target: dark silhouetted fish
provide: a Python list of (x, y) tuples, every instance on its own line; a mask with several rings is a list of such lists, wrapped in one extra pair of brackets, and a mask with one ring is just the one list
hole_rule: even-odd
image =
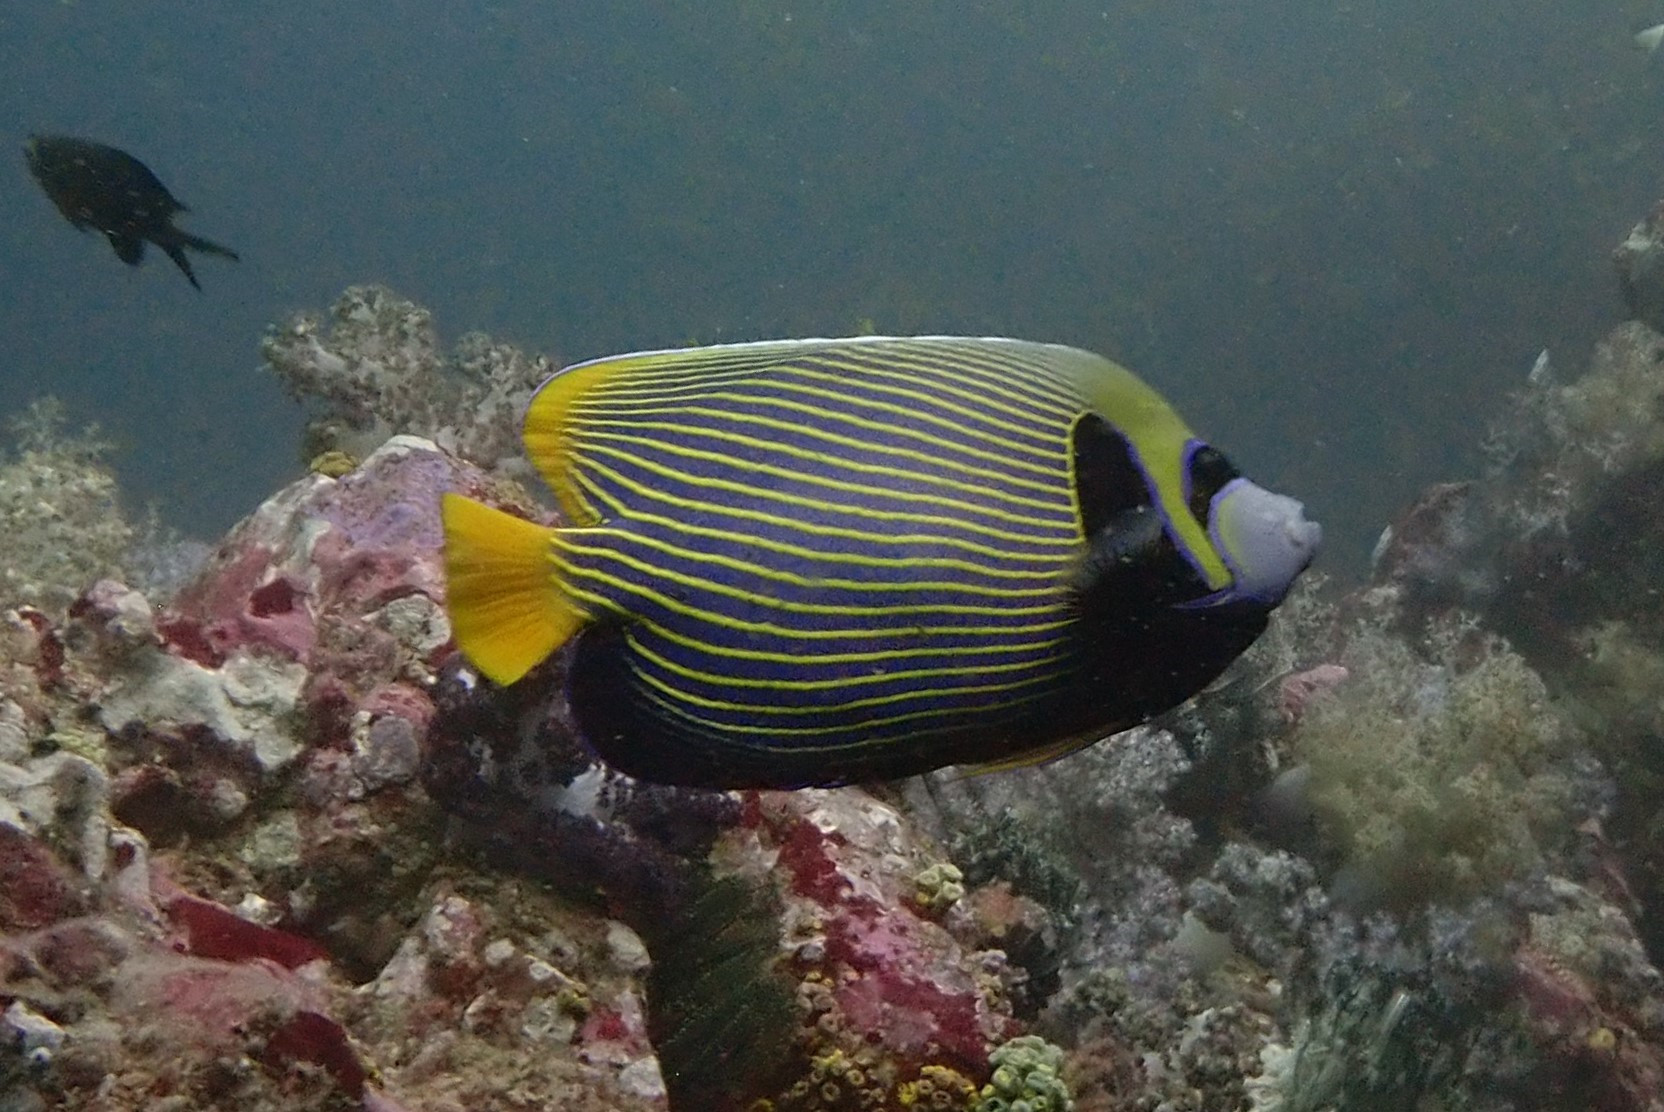
[(66, 136), (32, 135), (24, 146), (30, 171), (65, 218), (78, 229), (94, 229), (107, 238), (118, 257), (129, 265), (137, 265), (143, 257), (145, 240), (157, 245), (174, 261), (194, 287), (201, 290), (184, 248), (236, 260), (240, 257), (232, 250), (179, 229), (171, 223), (175, 214), (189, 210), (179, 202), (144, 164), (124, 151), (102, 144)]

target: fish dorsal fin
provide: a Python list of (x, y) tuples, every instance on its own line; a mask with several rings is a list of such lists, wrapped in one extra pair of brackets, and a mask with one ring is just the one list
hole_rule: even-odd
[(609, 382), (664, 372), (679, 374), (700, 371), (720, 372), (767, 366), (791, 355), (850, 342), (870, 342), (877, 337), (850, 341), (819, 339), (778, 340), (647, 351), (609, 356), (568, 366), (547, 380), (536, 392), (528, 408), (523, 429), (526, 452), (554, 492), (568, 521), (580, 526), (596, 524), (598, 515), (576, 489), (572, 429), (572, 410), (586, 394)]

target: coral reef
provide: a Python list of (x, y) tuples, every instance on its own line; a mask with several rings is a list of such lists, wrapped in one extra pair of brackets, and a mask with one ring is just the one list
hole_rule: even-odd
[(1498, 426), (1486, 475), (1429, 490), (1383, 537), (1372, 583), (1346, 594), (1304, 582), (1239, 664), (1184, 709), (1053, 764), (978, 777), (949, 772), (873, 789), (724, 793), (640, 784), (596, 763), (561, 698), (567, 653), (506, 690), (481, 681), (454, 652), (444, 605), (437, 495), (454, 489), (533, 520), (552, 519), (522, 476), (514, 413), (549, 365), (473, 336), (445, 355), (426, 312), (381, 289), (350, 289), (328, 319), (299, 316), (266, 337), (267, 363), (315, 410), (308, 476), (275, 494), (206, 554), (158, 527), (126, 524), (93, 440), (67, 436), (40, 410), (0, 474), (0, 511), (28, 543), (0, 573), (0, 1108), (228, 1107), (426, 1112), (538, 1108), (736, 1112), (1370, 1110), (1659, 1112), (1664, 1072), (1664, 845), (1661, 840), (1659, 521), (1651, 495), (1664, 458), (1664, 338), (1635, 321), (1613, 330), (1581, 379), (1561, 384), (1545, 357)]
[(122, 512), (113, 473), (103, 463), (109, 448), (92, 428), (75, 435), (66, 430), (63, 405), (47, 398), (34, 402), (6, 425), (12, 451), (0, 457), (0, 532), (7, 540), (0, 552), (0, 608), (26, 603), (47, 612), (60, 612), (83, 586), (102, 576), (119, 574), (136, 530)]
[(1060, 1072), (1064, 1059), (1063, 1051), (1037, 1036), (1019, 1036), (997, 1048), (989, 1057), (993, 1071), (990, 1081), (983, 1088), (975, 1112), (1073, 1112), (1074, 1104)]
[(379, 286), (354, 286), (345, 291), (325, 317), (301, 313), (270, 329), (261, 346), (267, 365), (293, 397), (313, 406), (302, 454), (309, 460), (326, 459), (325, 470), (340, 470), (345, 461), (365, 457), (391, 435), (418, 435), (488, 469), (504, 464), (519, 467), (519, 417), (533, 389), (556, 368), (548, 358), (530, 356), (476, 332), (463, 336), (449, 355), (443, 351), (428, 311)]
[(1534, 874), (1570, 839), (1573, 827), (1600, 807), (1600, 780), (1581, 776), (1577, 733), (1557, 716), (1542, 680), (1501, 640), (1457, 621), (1430, 628), (1418, 652), (1367, 623), (1354, 633), (1342, 654), (1350, 679), (1305, 713), (1284, 743), (1289, 760), (1310, 771), (1305, 789), (1326, 826), (1324, 840), (1338, 856), (1340, 874), (1334, 884), (1354, 906), (1418, 906), (1493, 891), (1506, 881)]

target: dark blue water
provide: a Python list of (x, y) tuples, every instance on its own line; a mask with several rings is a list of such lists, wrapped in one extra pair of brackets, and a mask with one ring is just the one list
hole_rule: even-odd
[[(572, 358), (669, 343), (858, 330), (1001, 333), (1077, 343), (1123, 359), (1171, 396), (1196, 426), (1263, 481), (1304, 498), (1329, 528), (1332, 566), (1357, 569), (1384, 519), (1423, 484), (1476, 467), (1476, 433), (1547, 345), (1570, 367), (1619, 310), (1606, 255), (1661, 191), (1660, 68), (1629, 41), (1633, 30), (1664, 16), (1645, 3), (1479, 0), (1469, 3), (988, 3), (930, 0), (801, 4), (737, 0), (619, 3), (111, 3), (17, 0), (0, 9), (0, 135), (12, 150), (0, 179), (0, 412), (50, 391), (116, 438), (126, 488), (192, 532), (215, 534), (297, 469), (298, 412), (257, 368), (260, 330), (293, 309), (322, 308), (348, 283), (379, 280), (432, 307), (449, 336), (475, 328)], [(200, 295), (160, 256), (131, 272), (96, 237), (75, 235), (30, 181), (17, 148), (30, 130), (76, 133), (132, 150), (193, 210), (181, 224), (243, 252), (241, 264), (200, 260)]]

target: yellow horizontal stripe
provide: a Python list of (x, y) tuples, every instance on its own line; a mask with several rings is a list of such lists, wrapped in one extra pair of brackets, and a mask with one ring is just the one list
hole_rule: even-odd
[[(848, 579), (829, 576), (807, 576), (766, 565), (681, 546), (654, 535), (604, 525), (583, 529), (585, 538), (614, 538), (619, 546), (605, 546), (609, 553), (626, 544), (662, 552), (676, 561), (717, 566), (760, 578), (807, 589), (830, 588), (889, 594), (906, 591), (952, 591), (998, 598), (1062, 598), (1065, 590), (1063, 579), (1051, 584), (1028, 587), (997, 587), (959, 580), (912, 580), (878, 583), (868, 580)], [(891, 563), (891, 567), (912, 569), (910, 562), (898, 560)]]
[[(1079, 550), (1082, 542), (1078, 528), (1069, 535), (1046, 536), (1005, 531), (979, 523), (937, 515), (857, 507), (791, 496), (778, 491), (676, 470), (659, 462), (597, 444), (587, 444), (573, 455), (574, 464), (617, 476), (595, 457), (602, 456), (620, 460), (669, 481), (706, 489), (724, 491), (760, 501), (798, 507), (836, 515), (856, 515), (868, 519), (960, 530), (1017, 546), (1029, 545), (1060, 549), (1072, 553)], [(825, 533), (885, 545), (896, 543), (896, 537), (823, 526)], [(1021, 559), (1026, 553), (979, 546), (968, 540), (963, 547)], [(910, 535), (936, 543), (958, 544), (958, 540), (936, 533)], [(719, 512), (738, 516), (737, 508), (691, 502)], [(808, 524), (793, 518), (779, 518), (780, 523), (808, 530)], [(659, 493), (660, 499), (675, 504), (675, 500)]]
[[(849, 734), (851, 727), (847, 725), (829, 725), (821, 727), (762, 725), (722, 722), (699, 716), (666, 701), (653, 690), (642, 690), (641, 695), (672, 716), (691, 723), (706, 733), (709, 741), (720, 747), (751, 752), (777, 752), (783, 760), (795, 755), (831, 754), (860, 751), (880, 747), (904, 746), (918, 739), (935, 735), (955, 733), (963, 730), (964, 712), (947, 709), (931, 709), (872, 719), (862, 724), (868, 729), (933, 719), (945, 719), (940, 725), (903, 737), (858, 738), (829, 745), (751, 745), (732, 740), (735, 734), (765, 737), (812, 737), (816, 735)], [(980, 716), (1030, 705), (1046, 697), (1044, 692), (1021, 697), (982, 703), (975, 709)]]
[[(648, 648), (639, 637), (632, 634), (629, 639), (634, 651), (663, 670), (694, 681), (734, 687), (761, 688), (797, 691), (820, 691), (905, 680), (926, 679), (933, 677), (1033, 671), (1061, 665), (1064, 658), (1056, 657), (1001, 663), (984, 663), (946, 668), (906, 669), (878, 674), (842, 676), (820, 679), (784, 680), (777, 678), (758, 678), (706, 671), (680, 664)], [(812, 657), (796, 656), (775, 658), (818, 670), (820, 666), (832, 663), (831, 659), (818, 655)], [(717, 649), (705, 655), (724, 655)]]
[[(889, 338), (876, 342), (829, 341), (825, 343), (742, 354), (732, 347), (722, 351), (673, 353), (630, 365), (625, 373), (608, 378), (603, 392), (616, 397), (677, 396), (715, 382), (766, 382), (776, 371), (793, 371), (837, 363), (861, 378), (880, 377), (917, 386), (932, 384), (978, 407), (989, 404), (991, 397), (1010, 397), (1014, 402), (1056, 407), (1055, 413), (1066, 421), (1081, 408), (1073, 379), (1050, 360), (1067, 353), (1053, 353), (1041, 345), (1041, 359), (1026, 358), (1024, 344), (987, 344), (970, 341), (923, 342)], [(980, 390), (963, 389), (965, 383), (980, 386)]]
[[(782, 366), (769, 384), (809, 392), (809, 387), (798, 387), (797, 380), (804, 379), (828, 383), (828, 387), (815, 392), (835, 397), (846, 397), (854, 404), (871, 405), (914, 415), (944, 411), (963, 417), (965, 421), (990, 424), (1023, 435), (1033, 436), (1038, 426), (1068, 424), (1080, 410), (1079, 404), (1069, 406), (1060, 398), (1049, 403), (1023, 396), (1012, 397), (1007, 381), (989, 385), (978, 393), (954, 387), (952, 375), (932, 374), (923, 369), (913, 375), (830, 358), (823, 365), (842, 368), (848, 373), (842, 376), (822, 367)], [(868, 392), (912, 402), (905, 406), (896, 402), (880, 403), (867, 399)], [(911, 385), (891, 385), (898, 381)]]
[[(594, 422), (585, 422), (579, 452), (591, 441), (633, 446), (645, 450), (641, 455), (625, 451), (635, 458), (650, 458), (653, 452), (710, 463), (867, 496), (945, 506), (1017, 523), (1035, 523), (1036, 513), (1019, 514), (978, 501), (915, 490), (896, 490), (833, 477), (812, 471), (801, 471), (737, 455), (697, 448), (667, 440), (596, 430)], [(828, 462), (814, 453), (788, 450), (789, 446), (735, 434), (715, 434), (701, 428), (697, 432), (720, 442), (737, 444), (818, 464), (829, 470), (904, 477), (916, 482), (984, 498), (991, 498), (1061, 518), (1066, 522), (1075, 521), (1072, 504), (1062, 483), (1054, 484), (1049, 500), (1024, 497), (939, 476), (874, 465), (858, 465), (842, 458)], [(628, 428), (657, 428), (684, 432), (688, 430), (669, 423), (631, 424)]]
[[(978, 467), (948, 455), (870, 442), (788, 422), (779, 422), (752, 415), (715, 410), (671, 409), (666, 408), (623, 415), (583, 416), (580, 433), (587, 435), (601, 429), (654, 430), (680, 435), (693, 434), (729, 443), (743, 444), (760, 450), (824, 463), (825, 453), (785, 441), (757, 437), (730, 429), (727, 424), (749, 424), (808, 436), (847, 448), (858, 448), (866, 455), (876, 454), (925, 465), (935, 471), (951, 471), (1049, 495), (1048, 507), (1055, 507), (1065, 500), (1064, 452), (1056, 451), (1058, 469), (1055, 473), (1042, 465), (1028, 464), (1026, 469), (1049, 477), (1040, 480), (1012, 475), (1006, 459), (962, 444), (963, 454), (1001, 465), (996, 467)], [(891, 474), (898, 468), (839, 455), (832, 462), (835, 467), (866, 473)], [(674, 417), (709, 415), (721, 417), (723, 424), (708, 424), (684, 420), (643, 420), (641, 414)], [(1017, 497), (1001, 490), (964, 483), (965, 488), (1013, 499)], [(934, 473), (910, 472), (932, 482), (952, 482)], [(652, 440), (670, 446), (674, 441)]]
[[(1047, 558), (1040, 569), (1025, 570), (997, 567), (949, 557), (897, 556), (869, 555), (827, 551), (784, 542), (768, 537), (694, 525), (681, 520), (643, 511), (619, 501), (587, 475), (580, 475), (579, 480), (598, 503), (613, 511), (609, 521), (626, 521), (661, 527), (684, 537), (719, 539), (790, 556), (854, 566), (890, 569), (899, 568), (924, 568), (967, 571), (986, 578), (1033, 580), (1049, 578), (1056, 574), (1055, 561)], [(723, 558), (707, 552), (707, 559), (721, 563)], [(646, 536), (627, 531), (633, 539), (646, 540)], [(1034, 590), (1049, 590), (1054, 588), (1042, 586)]]
[[(626, 601), (631, 596), (651, 601), (669, 612), (720, 628), (760, 633), (801, 641), (871, 640), (883, 632), (870, 629), (798, 628), (777, 623), (746, 620), (692, 606), (649, 585), (571, 563), (551, 554), (551, 564), (562, 573), (563, 589), (576, 600), (599, 605), (608, 610), (636, 616)], [(1073, 619), (1065, 615), (1054, 621), (1025, 623), (1021, 625), (934, 625), (916, 628), (920, 635), (940, 637), (977, 637), (1000, 638), (1058, 631), (1068, 627)], [(706, 649), (720, 656), (727, 651), (707, 644)], [(796, 660), (790, 655), (774, 659)], [(878, 658), (897, 655), (887, 652)]]
[[(825, 399), (834, 405), (813, 411), (856, 416), (851, 409), (891, 414), (933, 425), (956, 437), (974, 429), (972, 434), (1007, 444), (1012, 443), (985, 431), (985, 425), (1015, 434), (1028, 451), (1045, 451), (1046, 429), (1067, 428), (1081, 408), (1002, 405), (986, 397), (974, 398), (974, 404), (959, 404), (947, 399), (945, 388), (931, 392), (868, 381), (872, 376), (867, 368), (848, 364), (845, 377), (810, 367), (784, 365), (770, 368), (768, 374), (720, 385), (686, 400), (721, 398), (756, 403), (789, 403), (780, 393)], [(624, 392), (603, 390), (585, 398), (573, 411), (623, 409), (614, 403), (628, 399), (630, 412), (648, 398), (625, 398)], [(886, 400), (886, 396), (902, 399), (911, 404)]]
[(889, 602), (868, 606), (801, 602), (758, 594), (653, 563), (613, 547), (581, 544), (577, 538), (588, 530), (570, 530), (556, 536), (550, 558), (557, 566), (587, 577), (603, 577), (618, 583), (642, 582), (602, 570), (601, 565), (573, 560), (573, 556), (588, 556), (640, 572), (654, 582), (673, 583), (707, 595), (737, 599), (778, 612), (853, 617), (909, 617), (937, 615), (1031, 616), (1069, 612), (1068, 604), (1057, 597), (1042, 605), (1006, 606), (981, 606), (970, 604), (928, 603), (905, 604)]
[[(719, 646), (633, 615), (615, 598), (605, 592), (586, 588), (575, 581), (563, 583), (563, 589), (578, 603), (598, 613), (603, 612), (631, 619), (655, 636), (715, 659), (747, 660), (762, 663), (801, 665), (806, 659), (801, 651), (787, 653)], [(1055, 636), (1028, 640), (1005, 637), (978, 645), (955, 645), (845, 652), (829, 652), (818, 648), (811, 659), (816, 664), (865, 664), (926, 657), (957, 656), (970, 657), (1051, 651), (1064, 645), (1068, 638)], [(1062, 623), (1056, 628), (1063, 629), (1069, 623)]]
[[(1031, 574), (1043, 573), (1045, 567), (1071, 567), (1079, 561), (1084, 550), (1080, 545), (1074, 551), (1056, 555), (1018, 554), (956, 538), (948, 538), (933, 534), (876, 534), (821, 525), (765, 512), (677, 497), (635, 481), (600, 463), (589, 460), (585, 466), (635, 494), (693, 513), (711, 513), (793, 530), (807, 534), (869, 542), (880, 548), (903, 548), (910, 544), (923, 544), (933, 548), (945, 545), (970, 553), (1008, 560), (1024, 560), (1037, 570)], [(632, 507), (625, 511), (630, 516), (649, 517), (646, 513)], [(835, 553), (820, 553), (827, 559), (854, 559)], [(590, 487), (590, 481), (580, 473), (580, 480)]]
[[(1057, 680), (1055, 674), (1041, 675), (1017, 682), (971, 685), (949, 688), (931, 688), (864, 697), (828, 706), (737, 703), (714, 699), (684, 690), (636, 668), (638, 678), (667, 697), (683, 705), (741, 714), (784, 718), (803, 717), (888, 706), (920, 699), (951, 698), (1014, 691)], [(943, 714), (942, 708), (935, 708), (930, 714)], [(891, 721), (905, 720), (901, 715)], [(847, 731), (848, 724), (837, 727)]]
[[(700, 403), (725, 401), (744, 404), (762, 404), (815, 419), (856, 427), (873, 435), (870, 439), (837, 432), (813, 422), (790, 420), (703, 404), (683, 404), (656, 409), (621, 410), (584, 404), (574, 406), (570, 417), (572, 431), (579, 436), (591, 422), (609, 420), (630, 423), (643, 413), (669, 417), (706, 417), (737, 424), (774, 429), (823, 441), (865, 454), (880, 453), (926, 462), (934, 466), (954, 464), (940, 452), (942, 439), (920, 430), (904, 428), (850, 414), (777, 397), (722, 392), (701, 395)], [(1012, 470), (1040, 476), (1039, 488), (1051, 490), (1062, 484), (1067, 450), (1067, 427), (1060, 428), (1049, 454), (1044, 447), (1017, 444), (943, 422), (942, 427), (952, 432), (952, 446), (964, 455), (991, 463), (991, 473), (1016, 483)], [(874, 441), (885, 437), (920, 444), (922, 449)], [(1021, 456), (1049, 455), (1053, 460), (1038, 464)], [(988, 448), (989, 444), (1018, 454), (1010, 456)]]
[[(1016, 404), (1055, 406), (1065, 418), (1078, 412), (1082, 405), (1073, 379), (1053, 361), (1057, 354), (1049, 352), (1040, 362), (1023, 357), (1015, 346), (985, 347), (981, 345), (960, 345), (948, 350), (916, 344), (900, 346), (883, 354), (882, 371), (913, 376), (924, 384), (973, 384), (981, 389), (971, 393), (972, 398), (1006, 397)], [(829, 359), (854, 367), (857, 360), (871, 356), (854, 347), (830, 353)]]

